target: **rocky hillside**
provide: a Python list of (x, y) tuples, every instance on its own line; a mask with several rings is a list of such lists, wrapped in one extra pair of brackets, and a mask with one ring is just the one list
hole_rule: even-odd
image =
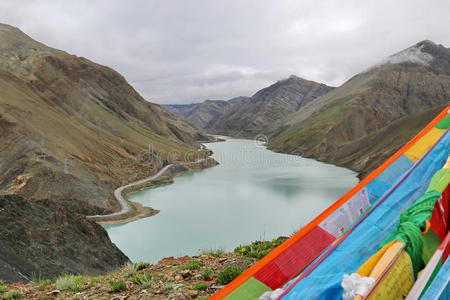
[(249, 97), (240, 96), (242, 97), (236, 97), (229, 100), (207, 100), (201, 103), (196, 103), (184, 105), (164, 105), (164, 107), (170, 111), (177, 113), (188, 120), (189, 123), (193, 125), (197, 128), (203, 130), (208, 130), (207, 125), (211, 120), (216, 118), (220, 116), (228, 109), (234, 105), (238, 103), (249, 99)]
[(89, 214), (113, 211), (118, 207), (112, 197), (112, 188), (140, 176), (149, 175), (152, 171), (139, 160), (143, 152), (152, 149), (151, 154), (155, 167), (161, 166), (168, 157), (170, 151), (177, 149), (180, 153), (194, 151), (199, 147), (195, 139), (208, 139), (176, 115), (168, 112), (158, 105), (146, 102), (126, 81), (122, 76), (111, 69), (63, 52), (49, 48), (33, 40), (17, 29), (6, 25), (0, 25), (0, 123), (3, 129), (0, 135), (0, 189), (38, 200), (46, 199), (65, 201), (79, 212)]
[(437, 45), (429, 41), (423, 41), (390, 57), (368, 70), (353, 77), (344, 84), (308, 104), (294, 114), (289, 116), (271, 128), (270, 149), (288, 153), (301, 153), (305, 156), (351, 168), (359, 172), (363, 176), (372, 170), (401, 146), (429, 122), (450, 100), (450, 50), (441, 45)]
[(110, 241), (106, 231), (95, 223), (78, 214), (69, 212), (65, 207), (46, 201), (29, 201), (19, 196), (13, 195), (0, 196), (0, 240), (1, 244), (0, 251), (0, 278), (6, 281), (26, 281), (35, 274), (48, 278), (53, 278), (63, 273), (98, 275), (121, 267), (130, 260)]
[(259, 91), (248, 100), (240, 102), (227, 109), (224, 113), (214, 118), (208, 123), (204, 127), (206, 131), (225, 135), (252, 138), (256, 135), (264, 132), (279, 119), (284, 117), (297, 111), (306, 104), (332, 90), (333, 88), (325, 85), (303, 79), (293, 75), (286, 79), (279, 81), (272, 85)]
[(25, 280), (19, 283), (3, 284), (0, 280), (0, 298), (15, 294), (21, 299), (127, 299), (132, 300), (143, 299), (171, 299), (176, 300), (199, 299), (206, 299), (212, 295), (267, 253), (287, 239), (282, 237), (271, 241), (258, 241), (235, 249), (233, 253), (226, 253), (222, 250), (206, 250), (197, 256), (193, 257), (186, 256), (177, 258), (171, 257), (166, 258), (153, 265), (146, 263), (127, 264), (123, 268), (103, 276), (85, 276), (63, 275), (51, 280), (44, 280), (38, 277), (33, 279), (34, 283), (29, 283)]
[[(122, 76), (110, 68), (96, 64), (86, 59), (53, 49), (33, 40), (18, 29), (7, 25), (0, 25), (0, 194), (17, 194), (31, 201), (52, 203), (51, 207), (64, 207), (69, 218), (76, 218), (75, 214), (92, 215), (113, 212), (120, 208), (113, 196), (113, 190), (120, 185), (154, 173), (168, 162), (192, 160), (205, 155), (196, 141), (208, 139), (176, 114), (168, 112), (159, 105), (146, 102), (127, 82)], [(86, 270), (93, 261), (93, 257), (83, 259), (76, 257), (96, 252), (99, 259), (95, 265), (100, 270), (106, 270), (124, 260), (124, 256), (110, 243), (98, 224), (85, 223), (84, 228), (92, 233), (83, 237), (74, 232), (75, 226), (66, 227), (73, 239), (67, 241), (67, 253), (72, 260), (61, 257), (58, 270)], [(92, 251), (85, 253), (83, 244), (88, 236), (99, 239), (99, 244), (92, 243)], [(30, 232), (37, 223), (26, 223), (22, 232)], [(23, 252), (22, 260), (32, 259), (31, 252)], [(0, 235), (0, 245), (10, 242), (6, 237)], [(42, 254), (42, 260), (54, 254), (47, 252)], [(59, 237), (53, 243), (63, 242)], [(30, 214), (39, 209), (31, 209)]]

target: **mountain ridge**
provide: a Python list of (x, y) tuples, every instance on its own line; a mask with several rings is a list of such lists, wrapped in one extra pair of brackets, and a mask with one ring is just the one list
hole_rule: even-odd
[[(49, 237), (57, 238), (59, 229), (73, 236), (65, 245), (52, 241), (53, 252), (61, 254), (60, 258), (51, 257), (51, 253), (42, 253), (43, 257), (33, 263), (31, 252), (20, 252), (24, 256), (8, 260), (9, 268), (15, 268), (26, 276), (31, 277), (31, 273), (43, 270), (42, 276), (53, 275), (45, 265), (55, 264), (52, 272), (66, 273), (70, 272), (93, 273), (90, 259), (79, 259), (77, 249), (83, 249), (83, 239), (88, 238), (93, 252), (98, 251), (98, 257), (110, 257), (98, 261), (98, 272), (116, 269), (130, 260), (111, 243), (100, 226), (92, 221), (75, 221), (87, 215), (107, 214), (118, 210), (119, 206), (113, 195), (114, 188), (150, 175), (169, 163), (192, 161), (210, 154), (202, 149), (197, 141), (210, 139), (175, 114), (168, 112), (159, 105), (147, 102), (130, 86), (124, 77), (110, 68), (44, 45), (32, 39), (17, 28), (7, 25), (0, 25), (0, 154), (0, 194), (10, 195), (21, 203), (28, 203), (31, 213), (38, 212), (33, 203), (49, 203), (49, 207), (42, 210), (63, 209), (68, 219), (74, 220), (72, 224), (55, 225), (53, 218), (41, 218), (41, 226), (45, 228)], [(24, 225), (22, 231), (31, 231), (32, 222), (11, 205), (7, 213)], [(92, 236), (76, 234), (75, 224), (91, 227)], [(0, 243), (9, 245), (11, 237), (6, 229), (0, 232)], [(42, 243), (37, 237), (28, 239), (31, 248)], [(15, 280), (22, 280), (15, 272)], [(64, 247), (76, 250), (67, 252)], [(12, 247), (11, 252), (18, 251)], [(64, 251), (65, 258), (61, 260)]]
[(279, 119), (287, 115), (296, 111), (304, 105), (334, 88), (292, 75), (290, 77), (276, 82), (268, 87), (262, 89), (257, 92), (247, 101), (240, 102), (224, 112), (223, 114), (211, 120), (206, 126), (207, 132), (240, 137), (252, 138), (263, 132)]
[(210, 121), (216, 117), (224, 113), (227, 109), (236, 104), (242, 101), (246, 101), (250, 97), (240, 96), (239, 97), (235, 97), (228, 100), (206, 100), (202, 102), (198, 103), (184, 104), (173, 104), (163, 105), (163, 107), (172, 112), (175, 112), (183, 117), (191, 124), (196, 128), (201, 130), (205, 130), (205, 128)]
[(164, 105), (169, 110), (178, 113), (185, 118), (197, 128), (209, 133), (233, 136), (252, 138), (261, 131), (263, 131), (279, 118), (296, 111), (304, 105), (319, 96), (334, 88), (292, 75), (289, 77), (278, 81), (269, 86), (258, 91), (251, 97), (236, 97), (229, 100), (207, 100), (201, 103), (195, 103), (184, 105)]
[[(358, 141), (371, 135), (374, 140), (379, 140), (382, 136), (374, 136), (375, 133), (382, 134), (384, 129), (407, 117), (415, 115), (425, 117), (424, 122), (431, 121), (432, 117), (431, 111), (444, 107), (450, 100), (450, 50), (441, 45), (437, 45), (429, 41), (422, 41), (389, 57), (384, 63), (378, 64), (367, 70), (352, 77), (341, 86), (307, 104), (297, 112), (278, 122), (269, 131), (270, 140), (268, 144), (270, 150), (288, 153), (301, 153), (305, 156), (351, 168), (359, 173), (362, 178), (371, 171), (381, 161), (375, 157), (376, 152), (371, 155), (375, 160), (374, 164), (368, 162), (366, 157), (360, 152), (360, 157), (348, 162), (343, 156), (339, 159), (335, 157), (336, 152), (357, 151), (354, 147), (365, 148)], [(385, 157), (391, 154), (401, 146), (402, 139), (393, 142), (392, 146), (385, 150), (379, 149), (378, 157)], [(410, 139), (421, 128), (415, 127), (413, 131), (405, 133), (405, 138)], [(411, 53), (419, 55), (420, 59), (412, 57)], [(422, 58), (433, 56), (432, 60)], [(425, 55), (419, 53), (423, 51)]]

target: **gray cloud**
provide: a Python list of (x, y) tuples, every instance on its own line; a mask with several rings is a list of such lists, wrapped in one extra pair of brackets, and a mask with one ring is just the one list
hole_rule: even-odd
[(353, 0), (341, 1), (285, 0), (281, 1), (241, 0), (216, 1), (212, 0), (157, 0), (139, 1), (101, 0), (53, 1), (1, 0), (0, 5), (0, 22), (11, 24), (20, 28), (32, 37), (46, 44), (112, 67), (124, 75), (128, 80), (145, 98), (157, 103), (188, 103), (208, 99), (225, 99), (241, 95), (250, 95), (275, 81), (293, 74), (309, 79), (333, 85), (340, 85), (351, 76), (382, 60), (389, 55), (408, 47), (417, 42), (426, 39), (449, 46), (450, 2), (445, 0), (399, 0), (395, 1), (381, 0), (363, 1)]

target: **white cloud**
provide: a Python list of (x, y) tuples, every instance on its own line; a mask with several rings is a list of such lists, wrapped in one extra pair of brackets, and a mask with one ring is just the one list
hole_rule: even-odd
[(443, 0), (426, 1), (416, 0), (339, 1), (287, 0), (280, 1), (258, 0), (194, 0), (190, 1), (174, 0), (137, 0), (133, 1), (103, 0), (51, 1), (1, 0), (0, 5), (0, 22), (17, 26), (34, 38), (49, 45), (112, 67), (124, 75), (145, 98), (162, 103), (185, 103), (207, 99), (225, 99), (240, 95), (250, 95), (273, 82), (292, 74), (332, 85), (342, 84), (346, 79), (391, 55), (422, 40), (427, 39), (450, 46), (450, 38), (446, 29), (450, 27), (448, 15), (450, 2)]

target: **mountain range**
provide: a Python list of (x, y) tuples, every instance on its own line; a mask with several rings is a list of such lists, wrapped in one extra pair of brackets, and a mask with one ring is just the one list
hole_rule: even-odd
[[(68, 221), (57, 227), (50, 224), (51, 218), (42, 218), (41, 224), (51, 239), (56, 239), (63, 227), (67, 231), (79, 230), (74, 224), (81, 224), (77, 215), (91, 215), (111, 213), (120, 209), (113, 195), (114, 188), (137, 179), (148, 176), (170, 162), (194, 160), (193, 152), (199, 157), (206, 155), (196, 140), (208, 140), (208, 138), (175, 113), (170, 113), (159, 105), (147, 102), (128, 84), (124, 77), (110, 68), (47, 46), (35, 41), (18, 29), (0, 23), (0, 193), (17, 196), (2, 198), (5, 207), (12, 210), (7, 213), (21, 221), (15, 201), (30, 201), (31, 210), (38, 211), (31, 203), (47, 203), (51, 207), (64, 211), (59, 214), (66, 216)], [(99, 271), (111, 270), (129, 261), (107, 238), (99, 238), (107, 233), (94, 222), (83, 221), (90, 232), (82, 238), (67, 239), (67, 248), (82, 248), (83, 238), (89, 238), (92, 251), (97, 251), (99, 257), (110, 257), (96, 262)], [(77, 252), (60, 249), (66, 258), (53, 262), (49, 256), (46, 265), (59, 264), (52, 272), (41, 275), (52, 276), (56, 273), (92, 273), (92, 261), (79, 258)], [(16, 270), (8, 279), (21, 280), (19, 273), (28, 276), (41, 269), (44, 258), (35, 260), (32, 252), (25, 252), (20, 261), (12, 259), (13, 256), (0, 256), (0, 264)], [(18, 243), (6, 243), (11, 233), (30, 232), (26, 225), (20, 228), (3, 220), (0, 235), (1, 253), (20, 253), (19, 248), (25, 246)], [(40, 243), (37, 236), (30, 235), (27, 244)], [(31, 226), (32, 222), (24, 222)]]
[(273, 150), (288, 153), (300, 153), (304, 156), (351, 168), (359, 173), (362, 178), (391, 155), (421, 129), (450, 102), (450, 49), (429, 41), (422, 41), (394, 55), (365, 71), (354, 76), (340, 87), (311, 102), (295, 113), (274, 124), (268, 133), (270, 137), (269, 148)]
[(266, 131), (275, 121), (297, 111), (309, 102), (333, 89), (333, 88), (326, 85), (303, 79), (292, 74), (289, 78), (281, 80), (268, 87), (261, 90), (251, 97), (239, 97), (233, 98), (227, 101), (223, 100), (207, 100), (201, 103), (197, 103), (185, 105), (164, 105), (169, 110), (177, 113), (185, 118), (195, 127), (209, 133), (240, 137), (252, 138), (256, 135)]
[(249, 97), (240, 96), (242, 97), (237, 97), (227, 100), (206, 100), (201, 103), (197, 103), (182, 105), (163, 105), (168, 111), (174, 112), (182, 116), (197, 128), (201, 129), (205, 129), (208, 127), (208, 123), (212, 120), (223, 114), (225, 110), (241, 102), (243, 102), (249, 99)]
[(211, 100), (185, 105), (158, 105), (144, 100), (120, 74), (110, 68), (37, 42), (15, 27), (0, 23), (0, 225), (0, 280), (19, 281), (38, 273), (46, 279), (65, 273), (99, 274), (116, 269), (130, 261), (110, 240), (102, 227), (84, 216), (113, 213), (120, 208), (113, 195), (114, 188), (154, 174), (165, 165), (190, 161), (210, 155), (198, 142), (213, 140), (208, 134), (217, 134), (248, 138), (263, 134), (268, 138), (267, 148), (275, 151), (300, 155), (353, 169), (363, 177), (388, 157), (422, 128), (450, 101), (450, 49), (429, 41), (423, 41), (389, 57), (372, 67), (354, 76), (339, 87), (332, 87), (293, 75), (259, 91), (250, 97), (241, 96), (228, 100)]
[[(336, 88), (292, 76), (259, 91), (247, 100), (233, 105), (226, 105), (205, 123), (197, 124), (195, 115), (190, 115), (187, 119), (198, 128), (209, 133), (238, 137), (253, 138), (259, 135), (267, 136), (268, 148), (275, 151), (299, 155), (350, 168), (358, 172), (362, 178), (392, 154), (430, 121), (450, 100), (450, 50), (444, 46), (425, 40), (387, 58), (374, 66), (352, 77), (342, 85)], [(197, 108), (205, 104), (192, 104)]]
[(306, 80), (292, 75), (288, 78), (277, 82), (270, 86), (259, 91), (249, 99), (238, 103), (228, 108), (220, 115), (218, 115), (209, 122), (204, 127), (207, 132), (225, 135), (252, 138), (261, 133), (265, 133), (273, 123), (287, 115), (295, 112), (308, 103), (334, 89), (326, 85)]

